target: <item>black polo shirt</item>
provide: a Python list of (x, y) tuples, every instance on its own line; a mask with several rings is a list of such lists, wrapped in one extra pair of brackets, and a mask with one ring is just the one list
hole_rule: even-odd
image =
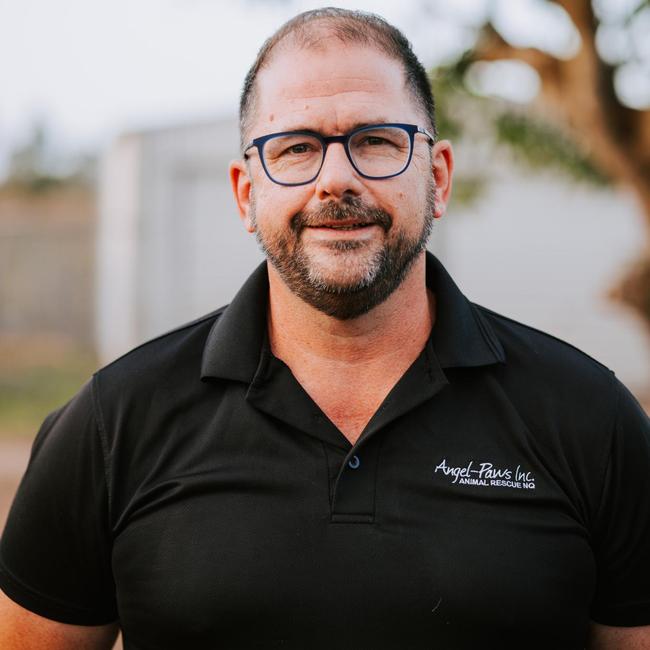
[(437, 296), (437, 319), (425, 349), (386, 398), (354, 446), (332, 424), (270, 350), (266, 334), (268, 280), (265, 264), (256, 270), (229, 306), (142, 345), (98, 372), (68, 404), (47, 417), (35, 441), (30, 463), (13, 505), (0, 549), (0, 585), (12, 599), (38, 614), (64, 622), (93, 625), (120, 619), (127, 650), (246, 648), (442, 648), (583, 648), (589, 619), (621, 626), (650, 624), (650, 424), (640, 406), (610, 370), (570, 345), (467, 301), (435, 256), (427, 255), (427, 283)]

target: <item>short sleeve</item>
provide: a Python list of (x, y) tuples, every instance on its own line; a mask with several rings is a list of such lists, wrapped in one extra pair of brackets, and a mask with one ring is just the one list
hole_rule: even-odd
[(636, 399), (622, 383), (614, 378), (617, 395), (616, 415), (602, 498), (593, 538), (597, 565), (597, 586), (591, 614), (593, 620), (602, 624), (614, 626), (631, 626), (650, 625), (650, 420)]
[(13, 600), (25, 608), (44, 617), (66, 623), (81, 625), (98, 625), (116, 621), (115, 589), (112, 577), (107, 495), (102, 448), (93, 407), (93, 385), (91, 380), (65, 405), (47, 416), (35, 438), (28, 467), (17, 491), (0, 543), (0, 588)]

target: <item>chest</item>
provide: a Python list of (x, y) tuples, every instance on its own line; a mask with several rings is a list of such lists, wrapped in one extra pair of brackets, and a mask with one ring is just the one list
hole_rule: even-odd
[(408, 362), (394, 363), (390, 368), (382, 367), (369, 371), (343, 373), (339, 372), (316, 372), (312, 369), (301, 373), (299, 367), (292, 372), (311, 399), (350, 443), (354, 445), (369, 422), (382, 405), (390, 391), (398, 382), (408, 367)]
[(313, 401), (348, 441), (352, 446), (356, 443), (366, 426), (378, 409), (388, 393), (390, 387), (382, 386), (376, 389), (357, 385), (346, 387), (333, 388), (324, 385), (312, 388), (308, 391)]
[[(316, 420), (302, 430), (252, 409), (225, 410), (213, 419), (212, 435), (199, 440), (189, 431), (166, 431), (164, 447), (155, 450), (156, 464), (114, 502), (119, 521), (112, 555), (118, 602), (126, 639), (133, 638), (133, 648), (216, 647), (250, 647), (270, 640), (285, 647), (300, 647), (319, 630), (318, 639), (308, 647), (327, 647), (344, 637), (360, 647), (400, 647), (394, 640), (408, 632), (413, 648), (437, 646), (455, 648), (514, 647), (525, 637), (528, 647), (581, 648), (595, 581), (594, 562), (582, 513), (582, 498), (531, 437), (517, 413), (460, 411), (441, 398), (384, 425), (349, 449), (328, 423)], [(487, 431), (485, 418), (500, 420), (500, 427)]]

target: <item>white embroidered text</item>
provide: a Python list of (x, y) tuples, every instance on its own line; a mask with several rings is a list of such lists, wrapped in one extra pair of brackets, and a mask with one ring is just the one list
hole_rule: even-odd
[(514, 469), (506, 467), (498, 467), (490, 462), (480, 462), (470, 461), (464, 466), (447, 465), (446, 457), (441, 462), (435, 467), (434, 475), (440, 472), (445, 476), (451, 477), (451, 484), (493, 487), (503, 487), (528, 490), (535, 489), (535, 478), (532, 472), (524, 470), (520, 464)]

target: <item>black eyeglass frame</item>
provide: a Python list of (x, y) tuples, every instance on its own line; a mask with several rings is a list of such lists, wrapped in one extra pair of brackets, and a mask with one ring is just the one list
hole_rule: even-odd
[[(248, 159), (248, 150), (256, 146), (263, 169), (270, 180), (278, 185), (287, 186), (298, 186), (308, 184), (314, 181), (319, 175), (323, 165), (329, 144), (334, 143), (339, 143), (343, 144), (346, 155), (353, 168), (361, 177), (372, 180), (383, 180), (395, 177), (403, 173), (408, 169), (413, 155), (415, 134), (420, 133), (428, 137), (430, 147), (435, 143), (435, 137), (425, 129), (417, 125), (400, 123), (384, 123), (363, 126), (352, 130), (346, 134), (335, 136), (324, 136), (314, 131), (302, 130), (278, 132), (261, 136), (252, 140), (244, 149), (243, 155), (244, 159)], [(349, 149), (349, 142), (352, 137), (362, 132), (386, 127), (399, 127), (408, 133), (410, 146), (408, 158), (402, 169), (395, 173), (383, 176), (374, 176), (365, 174), (356, 166)], [(263, 153), (263, 149), (266, 142), (272, 139), (288, 135), (306, 135), (314, 137), (322, 143), (322, 159), (317, 171), (311, 178), (305, 181), (291, 183), (279, 181), (273, 178), (267, 167)]]

